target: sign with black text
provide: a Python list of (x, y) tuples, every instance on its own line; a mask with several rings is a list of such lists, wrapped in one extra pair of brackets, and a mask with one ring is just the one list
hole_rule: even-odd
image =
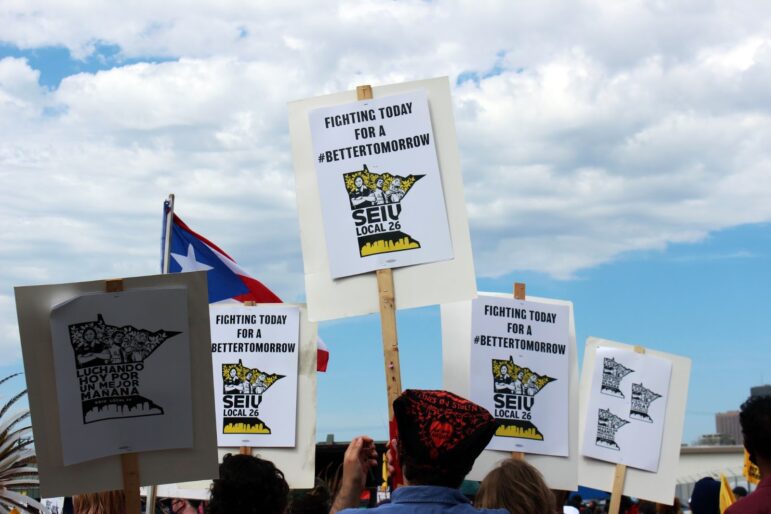
[(453, 259), (453, 252), (426, 91), (418, 91), (329, 107), (314, 109), (309, 115), (330, 268), (332, 279), (383, 269)]
[(218, 446), (295, 447), (299, 341), (299, 310), (297, 306), (277, 305), (264, 305), (253, 307), (234, 305), (215, 305), (210, 307), (211, 345), (218, 441)]
[[(150, 289), (142, 290), (81, 295), (54, 307), (51, 312), (51, 331), (53, 342), (61, 431), (63, 462), (67, 465), (121, 453), (174, 448), (192, 447), (192, 402), (190, 390), (190, 356), (186, 288)], [(172, 369), (176, 380), (167, 380)]]
[(494, 415), (499, 426), (487, 449), (524, 452), (567, 457), (569, 450), (568, 438), (569, 422), (569, 306), (558, 305), (480, 295), (472, 302), (470, 380), (470, 399), (488, 409)]

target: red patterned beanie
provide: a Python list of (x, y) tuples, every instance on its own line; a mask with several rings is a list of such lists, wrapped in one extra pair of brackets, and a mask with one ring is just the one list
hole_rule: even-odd
[(495, 432), (497, 424), (492, 415), (484, 408), (457, 395), (444, 391), (418, 390), (407, 390), (394, 401), (393, 406), (398, 429), (401, 453), (408, 456), (415, 465), (433, 468), (447, 468), (469, 470), (477, 457), (487, 445)]

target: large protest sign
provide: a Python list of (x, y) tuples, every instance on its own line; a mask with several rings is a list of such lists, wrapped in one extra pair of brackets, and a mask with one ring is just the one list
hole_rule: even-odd
[(354, 275), (378, 269), (399, 267), (452, 258), (452, 249), (426, 91), (417, 90), (408, 93), (315, 109), (309, 113), (317, 173), (329, 261), (332, 278)]
[[(355, 103), (356, 93), (352, 91), (289, 103), (289, 117), (307, 295), (310, 319), (316, 321), (379, 312), (375, 274), (350, 275), (380, 268), (395, 268), (393, 274), (399, 309), (473, 298), (476, 287), (448, 79), (441, 78), (372, 88), (374, 99)], [(392, 244), (387, 240), (397, 232), (404, 232)], [(315, 119), (317, 131), (311, 130)], [(331, 138), (324, 143), (323, 134)]]
[[(190, 359), (186, 287), (172, 287), (139, 289), (117, 293), (94, 293), (78, 296), (53, 308), (50, 314), (64, 465), (68, 465), (110, 455), (161, 449), (188, 448), (192, 446), (192, 412), (190, 384)], [(174, 380), (168, 379), (170, 369), (174, 371)]]
[[(491, 413), (495, 413), (495, 379), (498, 378), (499, 387), (505, 390), (498, 400), (524, 406), (525, 396), (532, 401), (530, 421), (544, 437), (544, 441), (531, 438), (494, 436), (495, 444), (500, 450), (487, 449), (478, 457), (468, 478), (472, 480), (481, 480), (502, 460), (510, 457), (510, 451), (543, 451), (546, 440), (565, 438), (567, 446), (565, 456), (525, 453), (525, 460), (540, 470), (550, 488), (575, 491), (578, 483), (578, 385), (577, 354), (575, 350), (575, 326), (572, 302), (527, 296), (526, 301), (514, 300), (511, 295), (496, 293), (480, 293), (476, 308), (485, 316), (485, 305), (489, 306), (487, 312), (505, 315), (493, 317), (502, 319), (474, 322), (472, 301), (450, 303), (441, 305), (443, 372), (444, 388), (457, 394), (488, 404)], [(567, 392), (567, 400), (560, 408), (565, 410), (559, 415), (565, 431), (555, 426), (557, 422), (542, 422), (551, 410), (558, 416), (556, 404), (539, 403), (550, 395), (549, 402), (562, 402), (559, 382), (564, 382)], [(518, 369), (530, 369), (529, 375), (523, 374), (523, 396), (515, 393), (517, 374), (511, 372)], [(534, 394), (527, 395), (528, 376), (541, 375), (541, 388), (537, 376), (531, 389)], [(515, 412), (522, 421), (527, 408), (503, 409)], [(533, 320), (517, 320), (516, 315), (531, 316), (533, 310)], [(503, 365), (511, 380), (501, 379)], [(510, 311), (506, 308), (525, 308), (525, 313)], [(535, 351), (538, 342), (538, 349), (552, 349), (550, 353)], [(556, 379), (544, 384), (543, 376)], [(512, 425), (513, 415), (509, 414), (507, 423)], [(566, 345), (564, 355), (560, 353), (562, 344)], [(499, 360), (491, 355), (501, 352)], [(528, 324), (532, 334), (527, 336)], [(482, 335), (486, 338), (482, 349)], [(493, 359), (507, 362), (494, 363)], [(471, 364), (476, 359), (478, 367)], [(564, 375), (563, 366), (568, 368)], [(509, 323), (517, 326), (509, 328)]]
[(599, 347), (595, 355), (582, 454), (587, 456), (654, 472), (658, 470), (662, 435), (671, 373), (671, 362), (654, 356), (615, 348)]
[(569, 452), (568, 432), (569, 404), (569, 363), (571, 347), (569, 340), (569, 306), (524, 301), (484, 295), (472, 301), (470, 399), (486, 408), (494, 415), (499, 426), (487, 449), (567, 456)]
[(212, 306), (210, 310), (212, 333), (212, 359), (218, 439), (218, 446), (293, 447), (295, 442), (299, 343), (299, 308), (295, 306), (272, 305), (253, 307), (234, 305)]
[[(621, 454), (628, 466), (622, 494), (671, 505), (674, 496), (690, 370), (690, 359), (646, 348), (644, 354), (634, 353), (634, 346), (598, 338), (590, 337), (586, 343), (580, 389), (580, 410), (579, 437), (583, 444), (582, 453), (596, 455), (605, 460), (583, 456), (579, 463), (580, 485), (610, 491), (613, 485), (616, 463), (621, 462)], [(656, 472), (634, 468), (646, 457), (633, 450), (636, 446), (658, 456), (648, 458), (657, 460)]]
[[(105, 281), (22, 287), (15, 288), (17, 310), (42, 495), (48, 497), (123, 488), (121, 453), (138, 452), (140, 482), (150, 484), (210, 478), (218, 474), (211, 380), (195, 380), (191, 377), (211, 376), (211, 361), (206, 277), (204, 272), (123, 278), (123, 292), (105, 294)], [(99, 454), (107, 456), (66, 466), (65, 457), (76, 462)], [(165, 427), (164, 421), (176, 415), (181, 416), (172, 429)], [(172, 310), (157, 303), (174, 302)], [(180, 441), (168, 441), (176, 433)], [(179, 381), (180, 391), (170, 382)], [(143, 299), (138, 308), (136, 298)]]

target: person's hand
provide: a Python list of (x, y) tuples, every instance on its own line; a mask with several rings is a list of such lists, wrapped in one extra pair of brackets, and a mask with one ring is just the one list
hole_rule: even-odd
[(397, 454), (397, 440), (392, 438), (389, 442), (385, 456), (386, 463), (389, 476), (392, 476), (397, 470), (398, 461)]
[(352, 440), (345, 453), (343, 463), (343, 475), (340, 490), (330, 510), (330, 514), (342, 509), (356, 507), (360, 494), (366, 483), (367, 476), (371, 468), (377, 465), (377, 453), (373, 439), (366, 436), (359, 436)]

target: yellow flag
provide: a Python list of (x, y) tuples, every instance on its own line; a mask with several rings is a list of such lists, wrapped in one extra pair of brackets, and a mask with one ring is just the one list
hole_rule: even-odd
[(723, 514), (727, 508), (735, 502), (735, 498), (732, 490), (725, 476), (726, 475), (721, 474), (720, 479), (721, 484), (720, 491), (719, 501), (720, 513)]
[(744, 453), (744, 463), (743, 474), (746, 478), (749, 483), (756, 484), (760, 483), (760, 475), (759, 468), (751, 462), (749, 458), (749, 454), (745, 448)]

